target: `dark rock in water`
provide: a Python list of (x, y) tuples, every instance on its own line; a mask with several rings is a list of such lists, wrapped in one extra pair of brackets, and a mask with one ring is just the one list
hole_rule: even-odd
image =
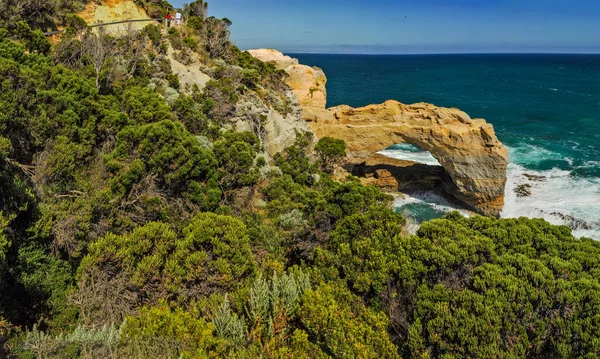
[(515, 190), (516, 194), (517, 192), (517, 197), (528, 197), (532, 195), (531, 190), (532, 186), (529, 184), (521, 184), (523, 185), (519, 185)]
[(547, 180), (548, 179), (544, 176), (535, 175), (526, 173), (522, 175), (531, 181), (538, 182), (546, 182)]
[(566, 222), (568, 226), (572, 229), (577, 230), (593, 230), (595, 226), (591, 224), (581, 220), (575, 218), (575, 217), (558, 212), (552, 212), (551, 215), (555, 216)]

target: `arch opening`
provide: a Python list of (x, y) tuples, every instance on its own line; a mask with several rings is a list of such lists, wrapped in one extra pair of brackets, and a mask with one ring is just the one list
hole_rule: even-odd
[(440, 162), (433, 156), (431, 152), (424, 149), (419, 146), (408, 143), (401, 143), (399, 144), (395, 144), (389, 147), (384, 150), (378, 152), (379, 154), (396, 159), (416, 162), (427, 165), (434, 166), (441, 166)]
[(425, 192), (435, 192), (440, 195), (446, 195), (442, 192), (446, 182), (451, 180), (442, 166), (432, 153), (416, 145), (408, 143), (401, 143), (385, 147), (379, 151), (372, 152), (368, 155), (364, 155), (359, 158), (351, 159), (346, 168), (352, 175), (360, 178), (365, 185), (373, 185), (389, 191), (410, 194)]

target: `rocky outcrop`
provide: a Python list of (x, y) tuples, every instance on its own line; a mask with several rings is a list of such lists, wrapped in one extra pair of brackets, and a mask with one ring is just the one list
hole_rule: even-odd
[(259, 96), (253, 93), (249, 93), (236, 104), (235, 115), (232, 120), (236, 131), (249, 131), (262, 134), (262, 139), (263, 145), (268, 154), (272, 156), (290, 146), (296, 143), (297, 133), (302, 132), (313, 132), (301, 116), (301, 109), (297, 101), (290, 89), (285, 94), (285, 100), (291, 108), (291, 112), (283, 113), (266, 104)]
[(329, 136), (346, 140), (348, 156), (352, 159), (365, 158), (392, 145), (402, 143), (410, 143), (430, 152), (440, 163), (451, 180), (445, 183), (446, 191), (475, 211), (487, 215), (497, 216), (503, 207), (508, 153), (506, 149), (495, 136), (493, 126), (480, 119), (472, 119), (465, 113), (456, 109), (442, 108), (426, 103), (407, 105), (394, 101), (388, 101), (383, 104), (357, 108), (341, 106), (322, 111), (308, 123), (319, 137)]
[[(289, 65), (289, 60), (276, 60), (285, 56), (268, 49), (269, 57), (276, 64), (285, 64), (287, 67), (279, 66), (290, 73), (289, 85), (306, 101), (301, 101), (303, 116), (318, 137), (329, 136), (345, 140), (349, 157), (356, 162), (392, 145), (402, 143), (410, 143), (428, 151), (440, 162), (446, 174), (443, 186), (446, 191), (468, 207), (482, 214), (494, 216), (498, 216), (504, 204), (504, 193), (508, 160), (508, 152), (496, 136), (492, 125), (481, 119), (472, 119), (465, 113), (456, 109), (442, 108), (426, 103), (407, 105), (394, 101), (388, 101), (382, 104), (358, 108), (343, 106), (326, 109), (326, 100), (309, 101), (305, 96), (307, 84), (316, 82), (326, 84), (326, 80), (315, 81), (315, 71), (305, 71), (306, 76), (304, 80), (296, 79), (302, 76), (302, 72), (295, 70), (296, 65)], [(388, 186), (390, 179), (384, 171), (376, 175), (384, 177)], [(252, 51), (259, 58), (267, 58), (260, 54), (266, 50)], [(319, 92), (326, 96), (325, 89)]]
[[(180, 88), (187, 93), (190, 93), (195, 84), (199, 90), (203, 90), (211, 79), (209, 75), (201, 71), (200, 66), (200, 61), (194, 61), (190, 64), (186, 65), (177, 60), (176, 55), (176, 51), (169, 45), (167, 53), (170, 62), (172, 71), (178, 76), (180, 84)], [(198, 55), (192, 54), (195, 58)]]
[(288, 83), (293, 90), (299, 102), (302, 107), (308, 107), (325, 108), (327, 100), (326, 86), (327, 80), (323, 71), (319, 68), (302, 65), (293, 65), (285, 69), (289, 76)]
[(248, 50), (249, 53), (254, 57), (264, 62), (270, 62), (274, 63), (277, 68), (281, 69), (285, 69), (290, 66), (299, 64), (298, 60), (291, 57), (287, 56), (276, 50), (272, 49), (258, 49), (256, 50)]
[(273, 62), (277, 68), (285, 70), (289, 76), (287, 83), (293, 90), (298, 101), (303, 108), (308, 107), (325, 108), (327, 96), (326, 89), (327, 78), (324, 73), (320, 68), (303, 65), (298, 63), (298, 60), (285, 55), (276, 50), (268, 49), (261, 49), (257, 50), (248, 50), (251, 55), (265, 62)]

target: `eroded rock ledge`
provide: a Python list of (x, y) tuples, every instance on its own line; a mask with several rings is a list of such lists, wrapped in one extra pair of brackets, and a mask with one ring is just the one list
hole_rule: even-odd
[(318, 137), (329, 136), (346, 140), (349, 158), (355, 162), (359, 159), (365, 158), (394, 144), (405, 143), (416, 145), (430, 152), (439, 161), (450, 180), (446, 180), (443, 185), (445, 190), (468, 207), (482, 214), (493, 216), (498, 216), (504, 204), (504, 194), (508, 161), (508, 152), (502, 143), (497, 139), (492, 125), (481, 119), (473, 119), (465, 113), (457, 109), (444, 108), (424, 103), (407, 105), (394, 101), (358, 108), (340, 106), (326, 109), (325, 88), (326, 83), (318, 69), (294, 63), (292, 59), (273, 50), (253, 50), (251, 54), (264, 61), (274, 61), (277, 66), (286, 70), (290, 75), (289, 84), (294, 90), (302, 107), (303, 117)]

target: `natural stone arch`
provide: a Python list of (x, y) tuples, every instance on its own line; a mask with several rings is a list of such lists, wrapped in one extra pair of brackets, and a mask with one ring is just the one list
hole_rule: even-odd
[(397, 143), (410, 143), (430, 152), (440, 163), (450, 180), (445, 183), (445, 190), (473, 210), (486, 215), (499, 216), (504, 204), (504, 195), (509, 152), (497, 138), (492, 125), (481, 119), (472, 119), (465, 113), (457, 109), (444, 108), (424, 103), (409, 105), (402, 104), (396, 101), (388, 101), (382, 104), (358, 108), (343, 106), (326, 109), (326, 87), (327, 79), (321, 69), (300, 64), (296, 60), (275, 50), (262, 49), (249, 51), (252, 55), (266, 62), (271, 62), (288, 73), (288, 84), (293, 90), (302, 108), (302, 116), (319, 138), (328, 136), (345, 140), (349, 157), (354, 160), (365, 159), (377, 152)]
[(508, 152), (495, 135), (492, 125), (480, 119), (472, 119), (465, 113), (456, 109), (443, 108), (428, 104), (405, 105), (395, 101), (388, 101), (380, 105), (372, 105), (361, 108), (352, 108), (348, 106), (338, 106), (327, 110), (304, 108), (304, 118), (309, 121), (309, 125), (319, 137), (329, 136), (346, 140), (348, 156), (352, 159), (365, 158), (392, 145), (400, 143), (410, 143), (430, 152), (440, 163), (452, 181), (446, 184), (446, 191), (477, 212), (487, 215), (498, 216), (504, 204), (504, 193), (508, 160)]

